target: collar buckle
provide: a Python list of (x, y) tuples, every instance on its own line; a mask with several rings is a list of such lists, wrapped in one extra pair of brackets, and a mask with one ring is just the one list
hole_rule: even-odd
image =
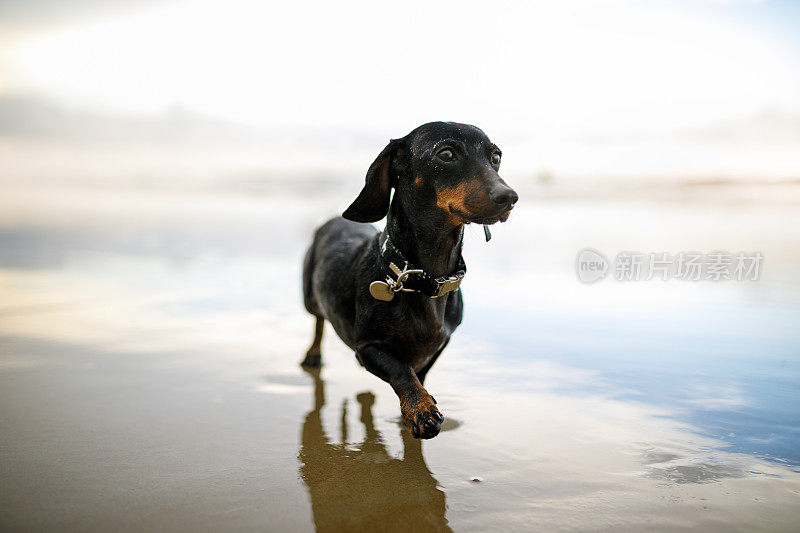
[(459, 288), (460, 284), (464, 277), (463, 273), (460, 272), (451, 276), (435, 278), (435, 280), (438, 285), (438, 290), (436, 294), (430, 297), (433, 298), (437, 298), (442, 296)]

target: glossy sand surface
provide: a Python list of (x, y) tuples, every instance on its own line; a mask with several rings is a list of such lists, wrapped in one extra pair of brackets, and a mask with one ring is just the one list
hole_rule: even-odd
[[(197, 530), (250, 529), (280, 531), (411, 530), (730, 530), (792, 531), (800, 527), (800, 237), (800, 210), (790, 201), (757, 206), (745, 201), (564, 200), (522, 195), (519, 207), (486, 245), (481, 228), (469, 227), (466, 237), (465, 321), (426, 383), (447, 418), (441, 436), (423, 443), (407, 437), (391, 388), (365, 372), (328, 327), (323, 344), (324, 368), (306, 373), (298, 365), (310, 341), (314, 323), (302, 308), (299, 268), (312, 229), (348, 201), (341, 193), (314, 197), (148, 192), (6, 190), (0, 199), (0, 529)], [(765, 255), (764, 274), (757, 283), (603, 282), (588, 287), (576, 281), (575, 254), (588, 245), (613, 257), (619, 251), (759, 250)]]

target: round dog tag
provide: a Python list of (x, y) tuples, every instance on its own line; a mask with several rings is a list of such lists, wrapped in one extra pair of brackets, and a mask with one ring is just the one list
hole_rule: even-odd
[(369, 289), (370, 293), (375, 299), (383, 301), (391, 301), (394, 296), (394, 292), (388, 284), (384, 282), (380, 281), (375, 281), (370, 284)]

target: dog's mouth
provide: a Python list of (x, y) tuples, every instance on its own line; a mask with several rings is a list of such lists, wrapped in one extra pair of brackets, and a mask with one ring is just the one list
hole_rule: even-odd
[(451, 206), (450, 211), (461, 219), (466, 224), (473, 223), (483, 225), (491, 225), (500, 222), (504, 222), (508, 219), (513, 208), (512, 206), (499, 213), (487, 216), (468, 214), (461, 211)]

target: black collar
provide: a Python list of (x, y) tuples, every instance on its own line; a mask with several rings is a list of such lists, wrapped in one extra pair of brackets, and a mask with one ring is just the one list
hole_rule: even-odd
[(383, 269), (386, 274), (385, 281), (375, 281), (370, 284), (370, 293), (377, 299), (385, 301), (391, 300), (396, 292), (418, 292), (433, 298), (438, 298), (450, 292), (457, 290), (466, 272), (466, 267), (463, 257), (460, 253), (456, 271), (449, 275), (435, 278), (426, 273), (421, 269), (412, 267), (390, 240), (387, 233), (383, 233), (379, 239), (380, 254), (383, 260)]

